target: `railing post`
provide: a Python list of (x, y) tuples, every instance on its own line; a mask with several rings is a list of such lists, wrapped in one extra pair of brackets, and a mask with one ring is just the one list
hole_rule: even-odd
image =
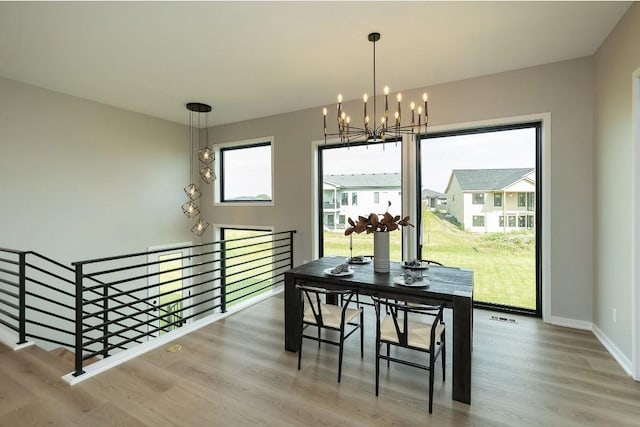
[(220, 260), (221, 270), (221, 309), (222, 313), (226, 313), (226, 242), (222, 240), (221, 245), (221, 256)]
[(293, 251), (294, 249), (293, 245), (294, 241), (293, 239), (293, 235), (296, 231), (295, 230), (291, 230), (290, 232), (289, 230), (290, 245), (289, 243), (290, 259), (290, 269), (294, 268), (294, 261), (293, 257), (294, 253)]
[(102, 306), (104, 312), (102, 318), (103, 323), (102, 330), (102, 354), (104, 358), (109, 356), (108, 349), (107, 351), (109, 345), (108, 341), (109, 325), (108, 327), (109, 297), (108, 293), (109, 291), (109, 287), (106, 283), (103, 286), (103, 302)]
[(84, 373), (83, 369), (83, 264), (75, 264), (75, 293), (76, 291), (75, 300), (75, 320), (76, 318), (75, 327), (75, 369), (74, 376), (78, 376)]
[(19, 342), (16, 344), (22, 344), (26, 343), (26, 252), (19, 252), (19, 299), (18, 303), (19, 307)]

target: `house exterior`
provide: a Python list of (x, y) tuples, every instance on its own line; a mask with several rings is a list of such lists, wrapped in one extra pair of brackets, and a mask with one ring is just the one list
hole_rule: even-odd
[(430, 189), (423, 188), (421, 193), (422, 205), (423, 209), (446, 209), (447, 205), (447, 195)]
[(504, 232), (535, 228), (535, 200), (536, 178), (534, 168), (512, 168), (508, 169), (461, 169), (452, 171), (446, 190), (449, 211), (466, 230), (479, 233)]
[(366, 215), (373, 212), (380, 214), (386, 212), (389, 202), (398, 209), (401, 205), (401, 175), (397, 173), (382, 173), (380, 174), (361, 174), (327, 175), (323, 176), (323, 224), (325, 229), (344, 229), (349, 217), (355, 220), (359, 215)]

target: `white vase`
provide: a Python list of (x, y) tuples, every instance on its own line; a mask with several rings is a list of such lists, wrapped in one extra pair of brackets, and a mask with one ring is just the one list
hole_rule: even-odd
[(390, 265), (389, 254), (390, 254), (389, 233), (387, 232), (374, 232), (374, 256), (373, 260), (374, 264), (374, 271), (380, 273), (389, 273), (390, 269)]

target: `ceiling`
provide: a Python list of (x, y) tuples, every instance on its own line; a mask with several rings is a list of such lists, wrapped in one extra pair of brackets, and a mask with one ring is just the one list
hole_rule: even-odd
[(207, 124), (216, 125), (332, 104), (340, 91), (347, 101), (372, 90), (372, 44), (366, 40), (369, 32), (379, 31), (383, 38), (376, 44), (378, 93), (386, 83), (393, 92), (499, 72), (592, 55), (628, 9), (631, 2), (264, 2), (0, 2), (0, 76), (178, 123), (188, 122), (187, 101), (206, 102), (214, 107)]

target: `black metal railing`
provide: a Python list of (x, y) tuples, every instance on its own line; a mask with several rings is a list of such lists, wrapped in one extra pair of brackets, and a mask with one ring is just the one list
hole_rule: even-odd
[[(293, 231), (285, 231), (173, 248), (169, 251), (174, 254), (181, 251), (182, 255), (161, 259), (158, 255), (169, 253), (167, 249), (75, 262), (71, 264), (75, 267), (75, 376), (83, 374), (83, 361), (97, 356), (106, 357), (118, 350), (176, 328), (190, 321), (218, 312), (226, 312), (229, 307), (284, 283), (284, 272), (293, 267)], [(179, 282), (179, 293), (174, 285)], [(149, 290), (159, 290), (150, 294)]]
[[(14, 331), (19, 337), (18, 344), (25, 343), (28, 338), (69, 348), (75, 351), (75, 376), (82, 374), (85, 360), (97, 357), (104, 357), (144, 342), (151, 338), (173, 330), (192, 320), (204, 317), (216, 312), (225, 312), (232, 306), (283, 284), (285, 271), (293, 267), (293, 231), (276, 232), (169, 249), (185, 253), (178, 257), (160, 258), (166, 249), (77, 262), (70, 267), (35, 252), (0, 248), (0, 324)], [(170, 285), (180, 282), (179, 293)], [(149, 289), (158, 290), (150, 294)]]
[(32, 251), (22, 251), (0, 248), (0, 323), (18, 334), (19, 338), (17, 344), (25, 343), (28, 338), (73, 349), (75, 345), (75, 321), (76, 315), (74, 269), (52, 259)]

